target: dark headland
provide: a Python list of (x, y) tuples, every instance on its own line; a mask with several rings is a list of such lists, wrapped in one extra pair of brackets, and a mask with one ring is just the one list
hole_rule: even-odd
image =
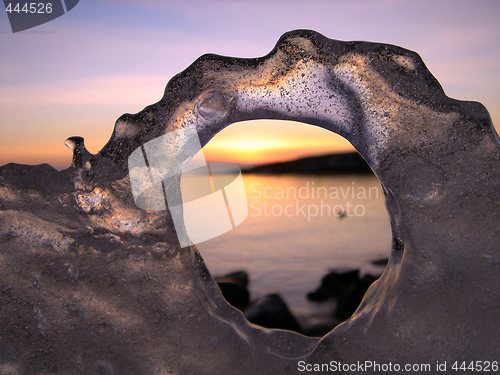
[(303, 158), (291, 161), (266, 164), (243, 170), (242, 172), (246, 174), (310, 174), (319, 175), (342, 174), (372, 174), (373, 172), (364, 159), (356, 152), (351, 152), (347, 153), (340, 153), (317, 156)]

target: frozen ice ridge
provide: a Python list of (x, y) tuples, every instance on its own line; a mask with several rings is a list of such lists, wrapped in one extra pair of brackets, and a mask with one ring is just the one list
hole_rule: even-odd
[[(96, 156), (86, 150), (81, 137), (71, 137), (67, 142), (74, 154), (72, 167), (59, 173), (49, 166), (5, 165), (0, 171), (0, 374), (41, 374), (214, 374), (404, 373), (407, 365), (430, 365), (412, 373), (442, 373), (443, 363), (448, 373), (454, 364), (489, 366), (494, 374), (494, 361), (500, 361), (500, 229), (500, 144), (487, 110), (479, 103), (449, 99), (416, 53), (392, 45), (331, 40), (313, 31), (300, 30), (285, 33), (267, 56), (248, 60), (205, 54), (168, 83), (163, 99), (135, 115), (125, 114), (117, 120), (111, 139)], [(346, 137), (366, 160), (383, 184), (394, 238), (390, 261), (382, 277), (372, 285), (352, 317), (320, 340), (281, 330), (269, 330), (250, 325), (239, 312), (226, 303), (194, 245), (181, 249), (169, 210), (143, 210), (135, 204), (127, 163), (133, 151), (163, 135), (190, 127), (196, 130), (201, 147), (230, 123), (252, 119), (289, 119), (323, 127)], [(176, 178), (163, 181), (163, 191), (179, 203)], [(185, 149), (187, 137), (172, 137), (171, 148)]]

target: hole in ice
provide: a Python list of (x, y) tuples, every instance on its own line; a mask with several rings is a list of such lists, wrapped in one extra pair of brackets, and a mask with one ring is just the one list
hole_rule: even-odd
[[(248, 204), (248, 216), (240, 225), (218, 237), (196, 244), (212, 275), (225, 277), (216, 279), (227, 300), (244, 311), (251, 322), (272, 328), (296, 329), (307, 335), (322, 336), (351, 315), (368, 286), (383, 272), (384, 259), (389, 257), (392, 238), (383, 193), (379, 182), (353, 148), (345, 139), (325, 129), (291, 121), (258, 120), (232, 124), (214, 137), (202, 150), (208, 163), (236, 163), (242, 169)], [(184, 174), (181, 183), (183, 197), (189, 196), (189, 186), (195, 184), (200, 187), (200, 177)], [(265, 310), (283, 308), (283, 300), (296, 320), (284, 314), (277, 323)], [(340, 152), (344, 156), (320, 157), (293, 164), (271, 165), (265, 164), (335, 153)], [(212, 168), (212, 174), (224, 173), (224, 169)], [(332, 172), (343, 168), (347, 169), (351, 174)], [(245, 294), (247, 283), (250, 294), (250, 305)], [(265, 301), (256, 308), (251, 305), (261, 299)]]

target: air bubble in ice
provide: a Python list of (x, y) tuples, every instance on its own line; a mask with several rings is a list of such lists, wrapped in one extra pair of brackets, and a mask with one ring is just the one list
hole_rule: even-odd
[(201, 116), (207, 120), (212, 120), (222, 116), (226, 113), (227, 109), (227, 101), (225, 97), (221, 92), (217, 91), (212, 91), (205, 94), (200, 100), (196, 106), (197, 111)]

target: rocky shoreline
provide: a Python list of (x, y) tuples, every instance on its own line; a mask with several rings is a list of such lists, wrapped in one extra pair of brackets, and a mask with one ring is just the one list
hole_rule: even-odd
[[(330, 315), (321, 317), (309, 316), (295, 316), (290, 310), (286, 302), (278, 292), (272, 292), (259, 299), (251, 301), (249, 288), (250, 278), (246, 271), (240, 270), (223, 275), (214, 277), (226, 301), (233, 306), (242, 311), (249, 322), (267, 328), (291, 330), (312, 337), (322, 337), (348, 318), (354, 313), (371, 284), (378, 279), (381, 275), (361, 274), (359, 269), (333, 269), (321, 278), (320, 285), (317, 289), (307, 294), (307, 299), (312, 302), (322, 304), (333, 302)], [(388, 259), (384, 258), (372, 261), (373, 265), (383, 267), (387, 265)]]

